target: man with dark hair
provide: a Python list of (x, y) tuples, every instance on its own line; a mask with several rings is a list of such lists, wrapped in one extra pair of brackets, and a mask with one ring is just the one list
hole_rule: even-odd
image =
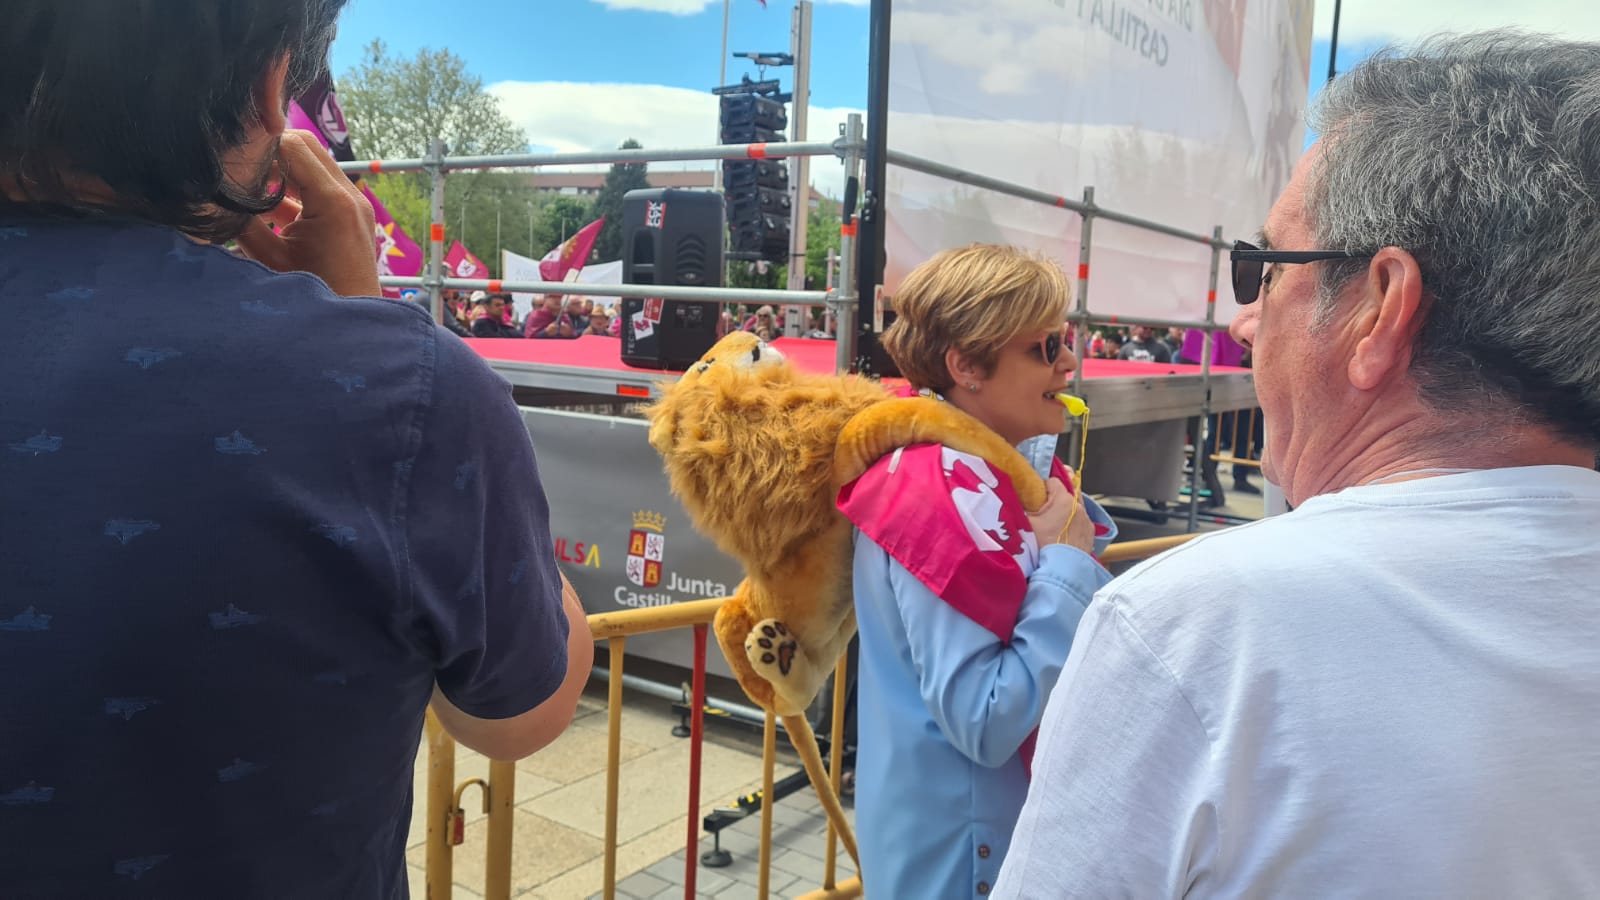
[[(1600, 443), (1600, 362), (1590, 345), (1600, 314), (1600, 46), (1504, 32), (1434, 39), (1407, 53), (1380, 53), (1324, 89), (1316, 121), (1320, 142), (1308, 151), (1267, 217), (1260, 246), (1233, 250), (1234, 338), (1251, 351), (1266, 433), (1264, 475), (1282, 489), (1294, 512), (1200, 538), (1131, 570), (1102, 589), (1088, 609), (1044, 717), (1029, 794), (996, 897), (1600, 897), (1600, 544), (1600, 477), (1590, 467)], [(1229, 588), (1202, 596), (1196, 585), (1222, 583)]]
[[(580, 606), (559, 575), (533, 452), (504, 381), (417, 306), (378, 299), (371, 208), (311, 134), (284, 131), (287, 99), (324, 67), (342, 0), (179, 0), (145, 3), (13, 0), (0, 33), (0, 304), (10, 311), (0, 350), (0, 897), (397, 898), (407, 894), (404, 857), (414, 758), (427, 708), (465, 745), (496, 758), (517, 759), (548, 743), (569, 723), (593, 653)], [(233, 238), (248, 260), (216, 246)]]
[(472, 315), (472, 336), (480, 338), (523, 338), (522, 332), (506, 322), (507, 312), (509, 305), (509, 295), (498, 293), (488, 293), (480, 291), (472, 295), (473, 308)]

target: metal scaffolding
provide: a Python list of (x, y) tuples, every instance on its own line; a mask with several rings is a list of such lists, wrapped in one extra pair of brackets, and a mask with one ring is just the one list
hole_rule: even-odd
[[(869, 133), (860, 114), (851, 114), (834, 142), (796, 142), (659, 149), (448, 157), (442, 142), (434, 141), (428, 158), (339, 163), (346, 173), (425, 172), (430, 176), (432, 220), (428, 236), (428, 261), (422, 277), (383, 276), (382, 285), (427, 290), (434, 316), (442, 321), (444, 289), (556, 293), (581, 291), (584, 295), (822, 306), (832, 309), (837, 325), (836, 370), (872, 373), (868, 350), (882, 329), (881, 294), (884, 210), (881, 167), (893, 166), (1057, 209), (1080, 218), (1076, 304), (1069, 319), (1077, 324), (1075, 350), (1081, 360), (1085, 354), (1089, 324), (1139, 325), (1200, 329), (1204, 334), (1201, 364), (1203, 397), (1189, 475), (1188, 529), (1197, 528), (1204, 435), (1212, 410), (1212, 360), (1214, 334), (1220, 327), (1215, 312), (1221, 253), (1230, 246), (1218, 225), (1209, 235), (1130, 215), (1097, 204), (1093, 187), (1085, 187), (1081, 199), (1072, 199), (872, 144), (887, 138), (881, 115)], [(444, 192), (448, 173), (468, 169), (529, 168), (563, 165), (811, 157), (839, 158), (845, 167), (846, 195), (841, 214), (840, 274), (835, 287), (819, 291), (702, 288), (653, 284), (585, 285), (577, 289), (570, 283), (447, 278), (444, 273)], [(1205, 320), (1196, 321), (1128, 317), (1094, 312), (1090, 307), (1089, 277), (1095, 221), (1103, 219), (1209, 247), (1211, 256)], [(1082, 393), (1082, 366), (1074, 373), (1074, 392)], [(860, 176), (864, 162), (868, 165), (865, 182)]]

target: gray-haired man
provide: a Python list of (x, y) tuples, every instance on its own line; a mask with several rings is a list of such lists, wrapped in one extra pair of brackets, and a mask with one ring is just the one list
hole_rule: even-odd
[[(1600, 362), (1591, 345), (1600, 317), (1600, 46), (1495, 33), (1430, 42), (1409, 55), (1380, 55), (1329, 87), (1319, 111), (1320, 144), (1307, 154), (1269, 216), (1260, 246), (1234, 252), (1235, 337), (1251, 348), (1267, 429), (1265, 470), (1296, 511), (1190, 543), (1113, 581), (1088, 608), (1044, 720), (1031, 790), (995, 895), (1003, 897), (1600, 896), (1600, 533)], [(1194, 584), (1230, 584), (1229, 590), (1201, 596)]]

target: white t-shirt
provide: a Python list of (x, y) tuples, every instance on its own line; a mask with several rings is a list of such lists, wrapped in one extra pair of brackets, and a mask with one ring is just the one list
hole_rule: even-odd
[(1600, 897), (1600, 473), (1550, 466), (1485, 471), (1355, 488), (1309, 500), (1294, 512), (1203, 538), (1137, 567), (1102, 590), (1084, 616), (1065, 669), (1047, 706), (1029, 795), (994, 895), (1002, 898), (1329, 897)]

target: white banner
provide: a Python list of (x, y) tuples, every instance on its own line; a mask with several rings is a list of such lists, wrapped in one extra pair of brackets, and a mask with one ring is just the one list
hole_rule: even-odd
[[(541, 281), (540, 260), (530, 258), (502, 249), (502, 272), (504, 281)], [(622, 261), (618, 261), (589, 264), (568, 279), (580, 284), (622, 284)], [(530, 293), (512, 293), (515, 318), (520, 322), (530, 312), (537, 295)], [(618, 305), (616, 298), (598, 298), (606, 306)]]
[[(1100, 206), (1201, 234), (1220, 224), (1229, 240), (1253, 236), (1301, 152), (1311, 44), (1312, 0), (899, 0), (893, 17), (888, 140), (893, 149), (1076, 200), (1092, 185)], [(886, 284), (891, 292), (905, 272), (941, 249), (976, 241), (1008, 243), (1043, 251), (1076, 275), (1080, 221), (1077, 215), (889, 166)], [(1205, 317), (1210, 254), (1205, 246), (1098, 219), (1093, 232), (1089, 296), (1094, 313), (1199, 320)], [(1229, 297), (1224, 258), (1217, 294)]]
[[(507, 281), (541, 281), (539, 260), (526, 257), (502, 248), (502, 280)], [(512, 293), (514, 317), (517, 321), (523, 321), (532, 309), (536, 295), (531, 293)]]

